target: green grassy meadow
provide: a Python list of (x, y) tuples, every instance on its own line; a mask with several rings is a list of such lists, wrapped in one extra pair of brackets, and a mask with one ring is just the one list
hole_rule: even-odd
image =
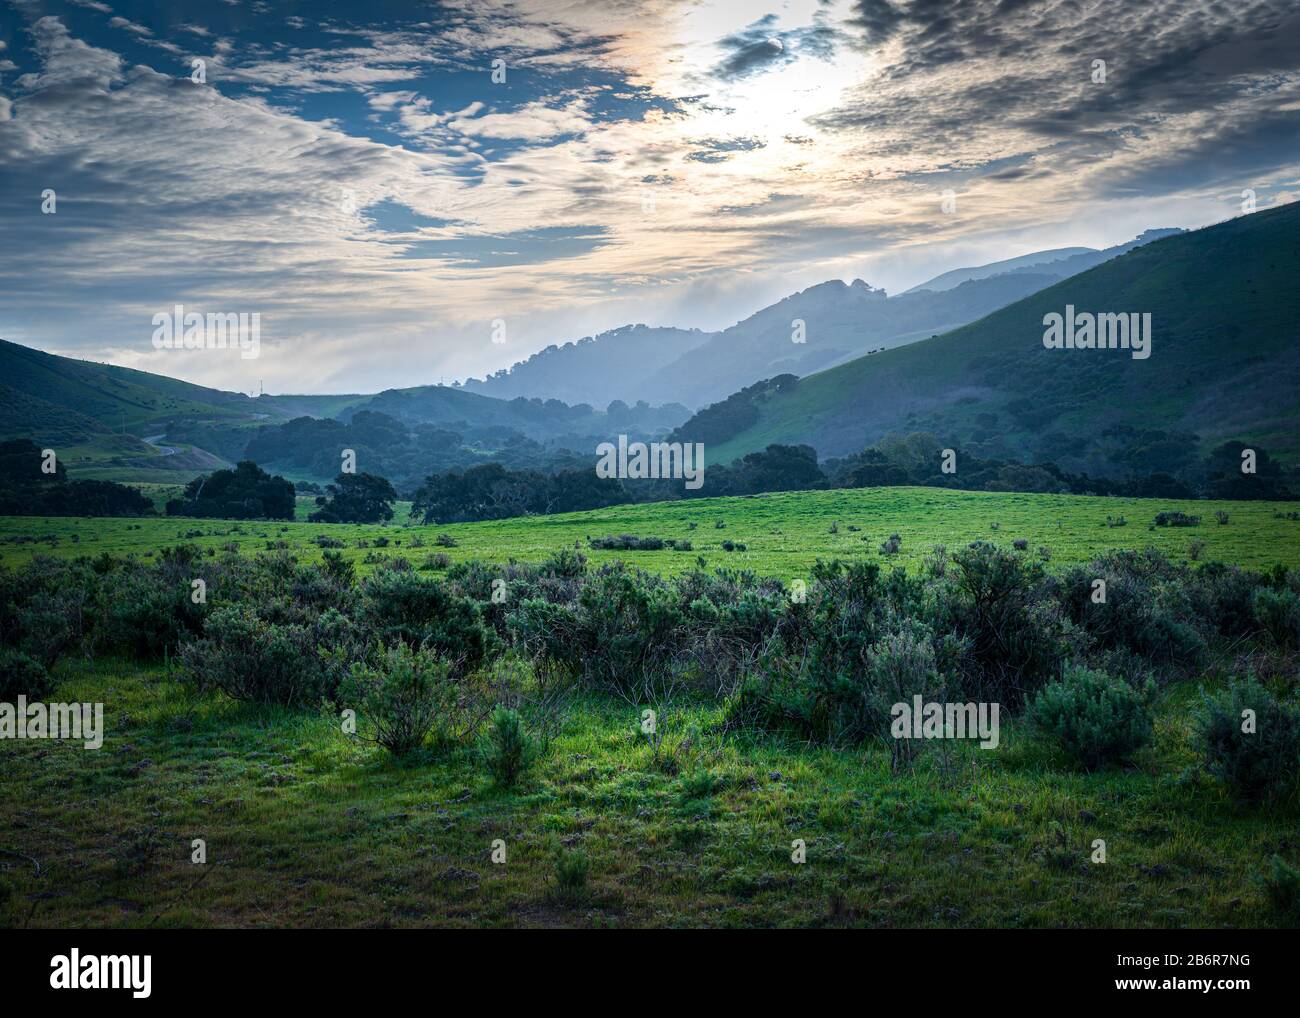
[[(431, 552), (444, 552), (452, 560), (539, 561), (560, 548), (578, 545), (594, 564), (622, 559), (668, 576), (695, 568), (702, 556), (708, 568), (732, 567), (785, 578), (802, 576), (817, 558), (870, 559), (913, 568), (939, 543), (952, 549), (978, 539), (1008, 545), (1017, 539), (1028, 540), (1031, 555), (1048, 547), (1052, 566), (1080, 563), (1110, 548), (1154, 546), (1178, 561), (1190, 558), (1194, 541), (1204, 543), (1199, 557), (1260, 569), (1279, 563), (1300, 567), (1300, 521), (1285, 518), (1295, 503), (1193, 501), (954, 491), (926, 488), (878, 488), (786, 493), (620, 506), (578, 513), (471, 523), (427, 526), (409, 524), (409, 503), (399, 503), (389, 525), (329, 525), (304, 522), (315, 502), (300, 496), (297, 522), (241, 522), (175, 518), (144, 519), (0, 518), (0, 560), (11, 565), (37, 554), (145, 556), (182, 541), (216, 549), (235, 542), (245, 554), (265, 550), (267, 541), (285, 541), (304, 562), (321, 557), (313, 538), (321, 534), (346, 541), (344, 555), (354, 559), (363, 574), (383, 557), (406, 556), (415, 563)], [(691, 541), (691, 551), (606, 551), (587, 548), (588, 538), (624, 533)], [(1201, 516), (1201, 526), (1184, 528), (1153, 527), (1155, 514), (1166, 509)], [(879, 545), (895, 532), (902, 537), (902, 551), (886, 560), (878, 554)], [(439, 534), (451, 535), (455, 547), (434, 547)], [(160, 485), (152, 494), (161, 504), (173, 489)], [(745, 545), (745, 550), (724, 551), (724, 540)], [(1107, 527), (1107, 517), (1127, 519), (1126, 526)], [(1217, 524), (1214, 511), (1228, 512), (1228, 524)], [(375, 548), (375, 538), (388, 538), (388, 547)]]
[[(41, 927), (785, 926), (944, 927), (1256, 927), (1294, 924), (1271, 909), (1259, 879), (1273, 853), (1296, 857), (1300, 805), (1245, 806), (1198, 770), (1189, 743), (1189, 711), (1202, 686), (1222, 684), (1236, 664), (1221, 661), (1203, 676), (1165, 686), (1156, 707), (1155, 740), (1124, 767), (1086, 774), (1013, 718), (1004, 717), (999, 752), (943, 742), (902, 773), (891, 772), (889, 748), (831, 749), (723, 730), (719, 703), (682, 697), (660, 713), (666, 749), (656, 756), (637, 727), (643, 705), (594, 693), (575, 693), (549, 752), (523, 784), (508, 792), (494, 786), (476, 744), (442, 752), (423, 750), (403, 762), (342, 732), (332, 713), (248, 705), (185, 687), (168, 666), (75, 658), (59, 664), (53, 700), (106, 703), (106, 741), (97, 752), (59, 741), (0, 742), (0, 925)], [(577, 541), (595, 563), (621, 558), (671, 574), (705, 562), (797, 578), (819, 557), (861, 557), (913, 567), (934, 544), (1023, 539), (1050, 548), (1052, 566), (1078, 562), (1107, 548), (1155, 545), (1181, 560), (1194, 539), (1206, 543), (1201, 558), (1258, 567), (1300, 564), (1300, 522), (1282, 518), (1286, 504), (1177, 502), (879, 488), (642, 505), (563, 516), (447, 526), (342, 526), (165, 519), (0, 520), (0, 548), (7, 565), (37, 554), (146, 555), (181, 541), (254, 553), (281, 539), (305, 561), (319, 556), (315, 534), (343, 537), (363, 573), (378, 555), (533, 561)], [(692, 540), (692, 552), (590, 552), (585, 538), (623, 532)], [(585, 887), (562, 887), (554, 859), (566, 851), (590, 864)], [(1199, 514), (1199, 528), (1148, 530), (1153, 515), (1167, 508)], [(875, 549), (893, 532), (903, 536), (903, 552), (887, 561)], [(192, 839), (206, 842), (207, 864), (191, 863)], [(1090, 861), (1098, 838), (1106, 842), (1106, 863)], [(806, 862), (791, 861), (794, 840), (806, 844)], [(747, 551), (723, 552), (723, 539), (746, 543)], [(1127, 527), (1106, 527), (1106, 515), (1127, 517)], [(441, 532), (456, 539), (454, 548), (434, 545)], [(498, 838), (507, 860), (491, 859)]]

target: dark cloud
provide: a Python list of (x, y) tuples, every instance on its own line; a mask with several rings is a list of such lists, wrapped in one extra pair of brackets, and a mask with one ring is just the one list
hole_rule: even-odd
[(729, 54), (714, 70), (715, 76), (725, 79), (740, 78), (759, 70), (791, 60), (793, 54), (787, 53), (784, 41), (772, 29), (776, 21), (775, 16), (769, 14), (751, 25), (743, 31), (725, 37), (719, 41), (718, 46)]
[(730, 158), (732, 152), (749, 151), (765, 147), (764, 141), (754, 138), (732, 138), (730, 139), (704, 139), (694, 142), (696, 148), (686, 156), (688, 160), (705, 163), (714, 163), (723, 162)]

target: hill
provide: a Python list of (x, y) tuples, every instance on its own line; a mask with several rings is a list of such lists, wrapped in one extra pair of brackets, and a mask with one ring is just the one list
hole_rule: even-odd
[[(708, 451), (710, 462), (725, 462), (773, 442), (811, 444), (824, 457), (842, 456), (897, 431), (929, 431), (978, 455), (1021, 460), (1049, 459), (1075, 471), (1106, 473), (1105, 434), (1118, 428), (1192, 433), (1203, 446), (1232, 438), (1259, 443), (1290, 463), (1300, 454), (1300, 288), (1300, 204), (1291, 204), (1143, 245), (946, 334), (856, 360), (763, 394), (754, 422)], [(1064, 313), (1068, 305), (1080, 312), (1140, 312), (1152, 315), (1152, 352), (1148, 360), (1135, 359), (1125, 350), (1045, 349), (1044, 315)]]
[(499, 399), (447, 386), (420, 386), (372, 394), (251, 396), (209, 388), (155, 374), (51, 354), (0, 340), (0, 438), (27, 438), (57, 450), (61, 461), (78, 477), (141, 482), (182, 483), (199, 473), (237, 461), (256, 448), (266, 464), (296, 479), (328, 480), (336, 473), (339, 449), (334, 430), (301, 428), (282, 442), (280, 433), (290, 422), (327, 421), (345, 426), (365, 411), (382, 413), (411, 432), (422, 431), (433, 447), (463, 449), (445, 463), (398, 432), (384, 443), (410, 446), (402, 460), (414, 479), (431, 469), (480, 461), (511, 449), (518, 460), (538, 459), (541, 447), (566, 447), (587, 452), (619, 430), (645, 437), (669, 431), (690, 416), (685, 406), (612, 405), (608, 410), (551, 399)]
[[(718, 334), (693, 329), (653, 328), (640, 324), (626, 326), (573, 342), (549, 346), (529, 358), (480, 380), (471, 378), (464, 383), (465, 391), (505, 399), (520, 397), (558, 399), (570, 403), (589, 403), (601, 409), (615, 398), (629, 403), (645, 398), (642, 382), (647, 375), (661, 370)], [(671, 396), (662, 401), (677, 401)]]
[(484, 380), (469, 379), (465, 390), (496, 397), (550, 397), (602, 406), (612, 399), (682, 404), (699, 409), (761, 379), (781, 374), (807, 375), (867, 354), (909, 343), (966, 324), (1038, 290), (1176, 230), (1151, 230), (1130, 242), (1107, 249), (1063, 248), (948, 272), (895, 297), (862, 281), (831, 280), (788, 296), (720, 332), (631, 326), (547, 349)]

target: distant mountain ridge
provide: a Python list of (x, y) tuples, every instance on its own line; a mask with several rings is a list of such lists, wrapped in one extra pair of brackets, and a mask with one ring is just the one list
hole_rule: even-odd
[(1062, 248), (950, 272), (894, 297), (861, 281), (830, 280), (790, 295), (719, 332), (630, 326), (546, 349), (483, 380), (469, 379), (463, 389), (497, 397), (555, 397), (600, 406), (612, 399), (682, 404), (698, 410), (762, 379), (781, 374), (807, 375), (866, 354), (891, 348), (957, 328), (1055, 282), (1123, 254), (1138, 246), (1182, 231), (1161, 228), (1109, 249)]
[[(418, 386), (372, 394), (247, 396), (131, 369), (62, 357), (0, 340), (0, 437), (23, 437), (58, 446), (67, 463), (80, 472), (94, 469), (104, 476), (164, 480), (239, 458), (258, 429), (303, 417), (348, 421), (361, 410), (379, 411), (413, 427), (434, 427), (454, 431), (489, 450), (521, 437), (540, 444), (587, 443), (592, 435), (613, 427), (649, 434), (666, 433), (688, 421), (692, 407), (706, 407), (767, 377), (810, 375), (950, 331), (1041, 290), (1074, 273), (1176, 231), (1159, 230), (1105, 251), (1059, 249), (956, 272), (992, 274), (959, 280), (936, 276), (944, 288), (890, 296), (860, 280), (831, 280), (795, 293), (719, 332), (634, 325), (540, 352), (512, 369), (464, 386)], [(163, 437), (171, 451), (165, 453), (145, 437)]]
[(1063, 260), (1071, 256), (1097, 253), (1097, 249), (1085, 247), (1071, 247), (1037, 252), (980, 266), (955, 269), (943, 273), (903, 292), (912, 293), (924, 290), (937, 292), (951, 288), (972, 279), (981, 279), (1011, 271), (1030, 268)]

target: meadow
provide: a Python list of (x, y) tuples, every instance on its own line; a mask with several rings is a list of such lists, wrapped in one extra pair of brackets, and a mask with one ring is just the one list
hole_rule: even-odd
[[(1300, 923), (1267, 880), (1272, 857), (1298, 861), (1300, 808), (1295, 796), (1245, 803), (1200, 767), (1191, 732), (1201, 696), (1258, 667), (1280, 688), (1295, 689), (1294, 660), (1238, 640), (1193, 672), (1171, 671), (1153, 703), (1154, 737), (1121, 765), (1086, 771), (1019, 715), (1004, 715), (998, 752), (942, 741), (899, 769), (880, 740), (837, 746), (728, 724), (728, 703), (686, 688), (658, 702), (658, 743), (640, 728), (647, 703), (633, 691), (571, 687), (547, 750), (520, 783), (507, 788), (492, 779), (482, 738), (398, 756), (344, 733), (331, 708), (245, 703), (185, 681), (175, 659), (142, 662), (106, 654), (73, 654), (58, 660), (50, 700), (106, 703), (106, 735), (98, 752), (60, 741), (0, 742), (0, 923), (14, 927), (457, 926), (1273, 927)], [(359, 526), (173, 519), (7, 519), (0, 522), (4, 563), (19, 567), (34, 555), (155, 558), (164, 547), (185, 543), (250, 558), (277, 544), (304, 563), (319, 561), (318, 534), (345, 541), (340, 552), (367, 576), (397, 558), (537, 562), (577, 542), (593, 567), (620, 559), (670, 576), (730, 565), (789, 581), (836, 556), (918, 571), (933, 545), (1029, 542), (1023, 556), (1056, 572), (1113, 548), (1156, 546), (1172, 559), (1229, 562), (1259, 570), (1300, 566), (1300, 525), (1287, 504), (1179, 502), (872, 488), (643, 505), (562, 516), (443, 526)], [(691, 541), (691, 551), (592, 551), (586, 539), (623, 533)], [(1201, 516), (1199, 527), (1152, 527), (1154, 515), (1170, 509)], [(900, 552), (884, 557), (877, 547), (893, 533), (903, 538)], [(206, 862), (192, 862), (195, 838), (204, 841)]]
[[(266, 542), (285, 541), (304, 562), (319, 560), (322, 551), (313, 541), (322, 536), (344, 541), (341, 551), (363, 574), (387, 558), (404, 555), (414, 562), (433, 551), (447, 555), (450, 561), (535, 562), (560, 549), (578, 547), (595, 564), (623, 560), (669, 576), (698, 568), (740, 568), (787, 579), (803, 576), (818, 558), (883, 560), (878, 547), (895, 533), (903, 540), (888, 564), (915, 568), (936, 544), (954, 548), (978, 539), (1003, 544), (1025, 539), (1032, 555), (1047, 547), (1054, 567), (1082, 563), (1111, 548), (1157, 548), (1174, 560), (1222, 561), (1256, 569), (1300, 566), (1300, 526), (1295, 503), (1195, 501), (959, 491), (917, 487), (795, 492), (620, 506), (578, 513), (470, 523), (423, 526), (409, 522), (410, 503), (397, 503), (394, 520), (385, 525), (305, 523), (315, 501), (299, 497), (296, 522), (243, 522), (177, 518), (108, 519), (0, 517), (0, 562), (13, 565), (37, 554), (147, 556), (180, 542), (216, 549), (233, 542), (246, 554), (266, 549)], [(588, 539), (624, 534), (690, 541), (692, 550), (622, 551), (590, 549)], [(1156, 527), (1156, 514), (1170, 510), (1201, 517), (1199, 527)], [(145, 491), (161, 503), (174, 492), (164, 487)], [(441, 533), (455, 541), (455, 546), (434, 546)], [(1215, 512), (1227, 512), (1227, 524), (1217, 523)]]

